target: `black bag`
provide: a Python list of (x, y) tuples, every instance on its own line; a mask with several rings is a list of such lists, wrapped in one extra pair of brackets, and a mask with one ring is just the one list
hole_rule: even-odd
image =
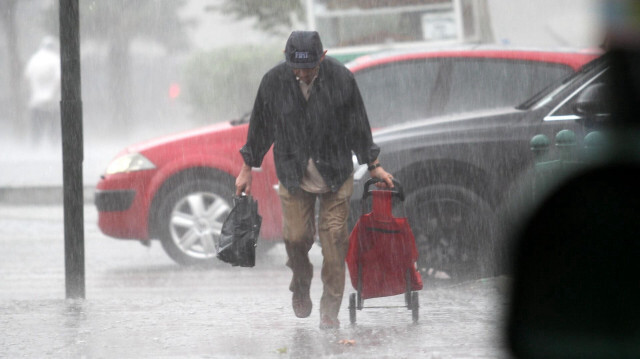
[(220, 239), (217, 244), (217, 258), (234, 266), (249, 267), (255, 266), (255, 257), (256, 247), (262, 219), (258, 212), (257, 202), (250, 196), (234, 196), (234, 206), (222, 226)]

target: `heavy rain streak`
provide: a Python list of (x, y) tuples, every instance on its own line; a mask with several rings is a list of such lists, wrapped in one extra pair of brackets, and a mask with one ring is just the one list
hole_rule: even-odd
[[(602, 3), (596, 0), (113, 0), (1, 0), (0, 7), (0, 293), (0, 357), (101, 358), (505, 358), (513, 356), (505, 330), (512, 285), (513, 231), (552, 180), (556, 165), (542, 175), (535, 161), (574, 161), (568, 146), (601, 140), (569, 105), (582, 84), (603, 82), (599, 64), (604, 36)], [(250, 186), (241, 189), (258, 201), (259, 235), (239, 244), (225, 242), (223, 224), (239, 201), (235, 196), (244, 166), (253, 159)], [(299, 277), (292, 278), (292, 251), (284, 242), (297, 229), (282, 220), (316, 210), (300, 227), (308, 232), (311, 314), (299, 315)], [(317, 31), (325, 57), (301, 71), (294, 61), (314, 61), (314, 49), (293, 48), (293, 61), (284, 48), (295, 30)], [(304, 207), (285, 207), (292, 177), (305, 179), (297, 190), (320, 199)], [(397, 186), (388, 190), (366, 181), (378, 173), (391, 174)], [(266, 153), (247, 153), (248, 138), (274, 146)], [(381, 151), (369, 159), (364, 145), (370, 136)], [(329, 296), (337, 297), (338, 315), (327, 320)], [(340, 147), (347, 144), (348, 168), (338, 167)], [(341, 265), (345, 266), (343, 294), (325, 288), (342, 282)], [(305, 187), (309, 178), (320, 181), (320, 195)], [(347, 229), (334, 233), (335, 221), (342, 221)], [(81, 103), (67, 96), (81, 89)], [(328, 231), (338, 246), (321, 239)], [(349, 112), (355, 102), (367, 112)], [(332, 123), (316, 123), (329, 112)], [(68, 50), (79, 44), (77, 57)]]

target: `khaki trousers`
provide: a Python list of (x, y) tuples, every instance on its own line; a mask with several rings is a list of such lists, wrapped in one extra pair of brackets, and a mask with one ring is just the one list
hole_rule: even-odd
[(322, 249), (323, 261), (321, 274), (323, 285), (323, 292), (320, 303), (320, 313), (336, 320), (340, 309), (345, 285), (345, 260), (348, 248), (348, 235), (347, 221), (349, 213), (349, 202), (353, 189), (353, 179), (351, 176), (341, 187), (337, 192), (330, 192), (319, 194), (310, 193), (300, 189), (292, 194), (283, 186), (279, 185), (279, 193), (282, 205), (283, 219), (283, 234), (288, 258), (287, 265), (293, 272), (290, 288), (291, 292), (309, 291), (313, 274), (313, 267), (309, 260), (308, 253), (314, 243), (315, 227), (315, 201), (319, 198), (318, 233)]

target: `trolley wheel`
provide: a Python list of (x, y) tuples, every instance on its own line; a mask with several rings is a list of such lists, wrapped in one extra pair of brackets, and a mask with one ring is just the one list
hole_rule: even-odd
[(419, 319), (419, 293), (415, 291), (411, 293), (411, 301), (412, 319), (414, 323), (417, 323)]
[(349, 295), (349, 307), (350, 323), (355, 325), (356, 321), (356, 295), (357, 294), (353, 293)]

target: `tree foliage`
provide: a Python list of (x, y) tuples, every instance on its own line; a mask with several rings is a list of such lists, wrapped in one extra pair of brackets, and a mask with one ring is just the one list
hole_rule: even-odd
[[(131, 87), (130, 78), (131, 72), (130, 45), (134, 39), (145, 39), (158, 43), (170, 52), (188, 48), (189, 44), (186, 32), (186, 27), (192, 24), (191, 20), (181, 19), (178, 14), (179, 10), (186, 4), (188, 0), (79, 0), (80, 12), (80, 30), (82, 39), (91, 40), (104, 44), (108, 53), (108, 62), (106, 70), (110, 81), (108, 88), (114, 120), (125, 126), (131, 119)], [(51, 15), (44, 17), (50, 22), (44, 25), (50, 29), (58, 27), (58, 4), (57, 0), (50, 9)]]
[(178, 10), (185, 5), (186, 0), (82, 0), (80, 9), (83, 22), (83, 35), (102, 41), (108, 42), (115, 38), (141, 38), (151, 40), (159, 43), (170, 50), (183, 49), (187, 47), (187, 37), (185, 31), (185, 26), (191, 23), (178, 18)]
[(196, 55), (190, 59), (185, 68), (185, 98), (199, 116), (209, 122), (213, 119), (224, 120), (242, 115), (247, 112), (251, 111), (260, 81), (265, 72), (284, 59), (281, 44), (272, 45), (247, 45), (218, 49)]
[(305, 19), (305, 9), (301, 0), (223, 0), (222, 4), (218, 6), (212, 6), (209, 8), (228, 15), (232, 15), (237, 19), (257, 19), (256, 27), (263, 31), (276, 35), (288, 34), (293, 25), (293, 18)]
[[(179, 19), (178, 12), (187, 2), (186, 0), (79, 0), (81, 23), (81, 37), (88, 39), (103, 42), (108, 44), (125, 38), (128, 44), (132, 39), (139, 38), (154, 41), (171, 50), (178, 50), (188, 47), (186, 28), (193, 24), (192, 20)], [(46, 18), (45, 28), (53, 33), (58, 34), (58, 4), (57, 0), (49, 10), (50, 14)]]

